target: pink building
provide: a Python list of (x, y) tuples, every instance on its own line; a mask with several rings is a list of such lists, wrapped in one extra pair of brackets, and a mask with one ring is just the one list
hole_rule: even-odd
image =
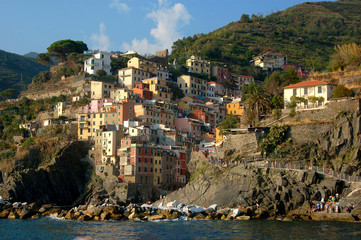
[(176, 118), (175, 120), (175, 124), (176, 130), (180, 131), (179, 132), (188, 134), (190, 136), (195, 138), (195, 140), (200, 141), (201, 139), (201, 131), (202, 123), (200, 120), (188, 118)]
[(92, 99), (90, 103), (89, 104), (82, 107), (82, 113), (96, 113), (100, 112), (102, 107), (104, 106), (103, 99)]

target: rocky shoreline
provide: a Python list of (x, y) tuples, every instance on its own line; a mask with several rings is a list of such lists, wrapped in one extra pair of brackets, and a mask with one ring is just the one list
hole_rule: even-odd
[(161, 203), (158, 207), (148, 204), (139, 205), (135, 204), (130, 204), (127, 206), (122, 206), (109, 204), (95, 205), (82, 205), (68, 209), (64, 209), (50, 204), (46, 204), (39, 206), (34, 203), (29, 204), (17, 202), (13, 203), (7, 202), (0, 203), (0, 219), (25, 219), (46, 217), (50, 217), (71, 220), (82, 220), (86, 221), (95, 220), (124, 220), (139, 221), (172, 220), (178, 219), (183, 220), (241, 220), (262, 219), (275, 220), (273, 219), (288, 221), (299, 220), (314, 221), (341, 221), (352, 222), (359, 221), (358, 217), (348, 213), (327, 213), (295, 214), (284, 216), (279, 216), (275, 217), (270, 215), (268, 211), (257, 206), (244, 208), (240, 207), (236, 208), (230, 208), (218, 209), (218, 206), (215, 204), (208, 207), (202, 207), (194, 205), (179, 204), (176, 200), (165, 205)]

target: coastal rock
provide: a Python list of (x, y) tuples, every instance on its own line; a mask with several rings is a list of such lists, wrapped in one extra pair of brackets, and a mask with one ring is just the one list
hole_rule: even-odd
[(74, 212), (71, 210), (69, 211), (68, 212), (65, 216), (65, 219), (71, 220), (74, 219)]
[(159, 214), (151, 216), (147, 219), (151, 221), (157, 220), (161, 220), (166, 219), (166, 216), (163, 214)]
[(9, 219), (18, 219), (19, 218), (19, 214), (15, 211), (13, 211), (9, 213), (8, 218)]
[(41, 217), (42, 216), (38, 213), (37, 213), (33, 215), (32, 214), (31, 218), (36, 219)]
[(9, 210), (2, 210), (4, 211), (0, 212), (0, 219), (7, 218), (8, 218), (8, 216), (10, 212)]
[(311, 213), (311, 219), (317, 221), (340, 221), (349, 222), (356, 221), (355, 217), (351, 214), (347, 213), (335, 213), (317, 212), (313, 212), (315, 213)]
[(234, 219), (239, 220), (249, 220), (252, 218), (249, 216), (238, 216)]
[(31, 217), (31, 211), (29, 209), (23, 208), (20, 213), (19, 216), (20, 219), (23, 219)]

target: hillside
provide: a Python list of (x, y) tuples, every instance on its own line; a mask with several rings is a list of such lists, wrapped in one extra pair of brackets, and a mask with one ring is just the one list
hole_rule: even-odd
[(343, 0), (345, 1), (304, 3), (269, 15), (265, 17), (254, 15), (250, 16), (243, 14), (240, 20), (229, 24), (208, 34), (199, 34), (176, 41), (172, 47), (172, 53), (170, 57), (170, 61), (176, 59), (180, 62), (184, 62), (187, 56), (194, 54), (199, 55), (206, 59), (227, 64), (234, 71), (245, 74), (252, 74), (253, 69), (249, 67), (249, 62), (253, 56), (269, 51), (277, 52), (285, 54), (289, 56), (289, 61), (301, 64), (316, 70), (322, 70), (327, 66), (329, 59), (329, 55), (333, 53), (335, 44), (347, 42), (354, 42), (361, 43), (361, 0)]
[(38, 63), (37, 63), (36, 59), (30, 57), (26, 57), (19, 55), (0, 50), (0, 91), (2, 91), (9, 88), (13, 88), (19, 91), (23, 90), (27, 84), (31, 83), (32, 79), (38, 72), (43, 71), (47, 71), (49, 68)]

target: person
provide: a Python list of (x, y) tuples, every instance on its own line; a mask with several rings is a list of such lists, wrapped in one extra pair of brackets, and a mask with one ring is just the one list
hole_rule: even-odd
[(338, 192), (336, 195), (336, 199), (334, 199), (338, 202), (340, 200)]

